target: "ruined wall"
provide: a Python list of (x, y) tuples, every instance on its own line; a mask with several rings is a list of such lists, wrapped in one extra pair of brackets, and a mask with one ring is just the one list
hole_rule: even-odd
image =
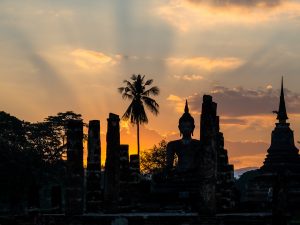
[[(212, 97), (208, 95), (204, 95), (203, 99), (200, 130), (201, 134), (200, 139), (203, 147), (204, 153), (202, 161), (202, 170), (210, 172), (203, 175), (205, 180), (207, 180), (207, 190), (202, 191), (210, 193), (211, 197), (209, 204), (212, 208), (214, 204), (217, 211), (231, 210), (235, 205), (234, 200), (234, 186), (233, 165), (228, 164), (228, 159), (227, 150), (224, 149), (224, 140), (223, 133), (220, 132), (219, 121), (219, 116), (217, 116), (217, 104), (212, 101)], [(215, 197), (213, 194), (213, 189), (215, 193)]]

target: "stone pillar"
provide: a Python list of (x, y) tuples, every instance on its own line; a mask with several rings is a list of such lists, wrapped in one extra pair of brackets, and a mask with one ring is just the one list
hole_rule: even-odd
[(131, 188), (130, 183), (129, 163), (129, 145), (120, 145), (120, 191), (119, 204), (121, 205), (125, 205), (129, 203), (132, 199), (133, 197)]
[(201, 141), (203, 149), (203, 154), (201, 158), (199, 176), (200, 183), (199, 198), (199, 214), (214, 215), (216, 212), (216, 183), (217, 161), (217, 143), (216, 139), (218, 130), (219, 130), (218, 123), (218, 117), (216, 116), (216, 112), (217, 104), (212, 101), (212, 97), (208, 95), (204, 95), (203, 98), (201, 120)]
[(138, 182), (139, 180), (139, 176), (140, 172), (139, 165), (140, 164), (139, 159), (139, 155), (137, 154), (133, 154), (135, 155), (130, 155), (130, 162), (129, 166), (130, 180), (133, 181)]
[(88, 141), (88, 153), (87, 162), (86, 195), (86, 212), (100, 212), (101, 208), (101, 155), (100, 132), (100, 120), (89, 120)]
[(107, 133), (106, 139), (107, 143), (106, 157), (105, 172), (104, 195), (105, 207), (107, 211), (113, 212), (117, 210), (118, 202), (119, 198), (120, 184), (120, 131), (119, 122), (120, 120), (118, 115), (111, 113), (110, 112), (108, 120)]
[(67, 173), (65, 201), (65, 210), (66, 214), (73, 215), (78, 215), (83, 213), (83, 180), (84, 182), (83, 176), (84, 172), (83, 167), (83, 122), (80, 120), (71, 120), (68, 122), (67, 129)]
[(120, 145), (120, 180), (123, 181), (128, 181), (129, 173), (129, 145)]

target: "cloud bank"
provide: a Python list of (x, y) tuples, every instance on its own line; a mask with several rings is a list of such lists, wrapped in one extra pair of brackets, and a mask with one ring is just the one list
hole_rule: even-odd
[(160, 7), (157, 12), (160, 16), (183, 33), (199, 28), (205, 28), (217, 25), (224, 26), (224, 24), (241, 24), (252, 25), (250, 24), (260, 25), (272, 21), (293, 20), (298, 18), (300, 14), (300, 5), (298, 1), (278, 0), (175, 0), (169, 1), (169, 5)]
[[(241, 87), (234, 88), (230, 88), (222, 86), (215, 86), (208, 94), (213, 96), (214, 101), (218, 103), (219, 111), (218, 109), (220, 115), (225, 116), (234, 117), (249, 116), (267, 114), (271, 114), (273, 111), (278, 109), (279, 101), (279, 90), (275, 90), (269, 87), (265, 89), (248, 89)], [(287, 108), (288, 113), (300, 113), (300, 94), (291, 91), (285, 88), (285, 96)], [(189, 98), (189, 103), (192, 110), (200, 113), (202, 101), (202, 94), (195, 94)]]

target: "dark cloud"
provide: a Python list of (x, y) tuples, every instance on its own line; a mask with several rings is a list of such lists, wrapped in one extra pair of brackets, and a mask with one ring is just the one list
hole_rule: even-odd
[[(224, 116), (246, 116), (262, 114), (269, 114), (273, 111), (278, 109), (279, 101), (279, 90), (273, 90), (272, 88), (266, 89), (259, 89), (255, 90), (247, 89), (241, 87), (235, 88), (229, 88), (221, 86), (215, 86), (209, 94), (213, 96), (213, 100), (218, 104), (218, 114)], [(288, 113), (300, 113), (300, 94), (285, 89), (285, 96), (287, 108)], [(192, 110), (199, 112), (201, 111), (202, 98), (203, 94), (195, 94), (190, 98), (189, 103)], [(243, 123), (243, 121), (234, 121), (237, 123)], [(226, 123), (226, 120), (223, 121)]]
[(247, 121), (243, 119), (232, 118), (228, 118), (224, 119), (225, 118), (220, 118), (221, 121), (219, 122), (222, 124), (231, 124), (246, 125), (247, 123)]
[(197, 4), (206, 3), (210, 4), (214, 6), (221, 7), (231, 6), (250, 7), (255, 7), (259, 6), (270, 7), (274, 7), (279, 5), (284, 1), (282, 0), (188, 0), (189, 2)]

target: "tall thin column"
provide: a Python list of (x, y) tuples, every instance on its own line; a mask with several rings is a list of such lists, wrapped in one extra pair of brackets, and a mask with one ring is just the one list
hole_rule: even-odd
[(66, 214), (73, 215), (78, 215), (83, 213), (83, 176), (84, 172), (83, 167), (83, 122), (80, 120), (69, 120), (67, 127), (67, 173), (65, 201), (65, 210)]
[(113, 211), (117, 210), (119, 194), (120, 190), (120, 131), (119, 122), (120, 120), (118, 115), (111, 113), (110, 112), (108, 120), (107, 133), (106, 139), (107, 143), (106, 157), (105, 172), (104, 195), (105, 207), (107, 211)]
[(100, 120), (89, 120), (88, 141), (88, 153), (87, 164), (86, 195), (86, 212), (100, 212), (101, 208), (101, 154), (100, 131)]

